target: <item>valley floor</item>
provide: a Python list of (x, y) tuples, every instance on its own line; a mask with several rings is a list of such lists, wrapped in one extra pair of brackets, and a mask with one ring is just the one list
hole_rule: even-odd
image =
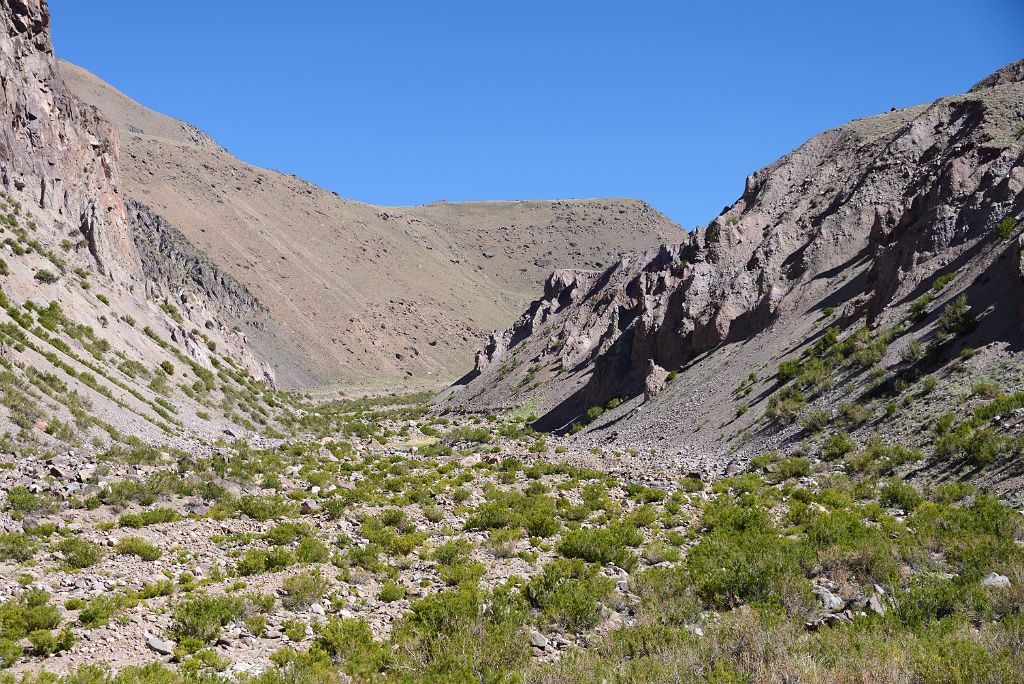
[(667, 467), (658, 473), (640, 453), (581, 452), (510, 417), (432, 416), (419, 397), (308, 404), (292, 396), (290, 436), (250, 443), (225, 439), (189, 450), (118, 446), (100, 455), (8, 460), (0, 470), (5, 499), (0, 538), (0, 657), (10, 676), (34, 682), (50, 671), (66, 682), (285, 681), (370, 681), (1019, 682), (1024, 671), (1024, 515), (966, 484), (947, 484), (921, 491), (890, 475), (871, 445), (827, 458), (765, 456), (743, 472), (710, 484)]

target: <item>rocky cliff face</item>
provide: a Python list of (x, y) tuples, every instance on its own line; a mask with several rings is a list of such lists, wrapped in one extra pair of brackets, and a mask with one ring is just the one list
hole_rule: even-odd
[(0, 5), (0, 85), (3, 93), (2, 116), (5, 124), (0, 142), (0, 180), (8, 193), (26, 196), (32, 205), (71, 232), (80, 233), (99, 272), (118, 282), (126, 282), (137, 267), (126, 210), (120, 197), (117, 142), (111, 125), (94, 109), (71, 95), (58, 75), (49, 34), (49, 11), (43, 0), (1, 0)]
[[(587, 424), (587, 410), (622, 401), (622, 405), (592, 421), (581, 437), (614, 443), (639, 442), (681, 452), (696, 451), (717, 462), (729, 460), (706, 442), (752, 428), (755, 414), (736, 420), (734, 391), (750, 372), (771, 376), (778, 362), (806, 348), (829, 322), (847, 333), (864, 324), (871, 330), (907, 319), (912, 302), (928, 291), (935, 278), (953, 272), (954, 287), (942, 288), (931, 307), (963, 291), (975, 312), (987, 312), (975, 334), (978, 341), (1020, 344), (1020, 273), (1018, 244), (996, 233), (1024, 214), (1024, 86), (1020, 62), (982, 81), (968, 93), (858, 121), (817, 136), (772, 165), (751, 175), (739, 200), (685, 242), (629, 256), (605, 272), (555, 272), (543, 294), (508, 332), (494, 336), (451, 405), (471, 410), (527, 405), (539, 415), (538, 427), (556, 431)], [(934, 319), (914, 323), (909, 335), (926, 341), (934, 332)], [(659, 392), (671, 372), (671, 391)]]
[[(237, 322), (257, 324), (264, 310), (250, 292), (219, 270), (172, 227), (144, 207), (127, 203), (121, 187), (118, 133), (95, 109), (72, 95), (59, 74), (50, 41), (48, 9), (44, 0), (0, 0), (0, 320), (0, 362), (5, 380), (0, 405), (0, 433), (17, 426), (18, 444), (29, 450), (60, 441), (44, 430), (74, 420), (84, 436), (101, 423), (108, 429), (92, 436), (92, 444), (103, 444), (127, 435), (158, 441), (188, 433), (217, 434), (218, 426), (196, 416), (221, 410), (212, 402), (235, 397), (239, 383), (255, 394), (248, 375), (273, 384), (273, 373), (254, 356), (244, 335), (233, 328)], [(67, 396), (57, 396), (52, 388), (37, 389), (43, 373)], [(169, 380), (172, 375), (189, 389), (182, 398)], [(214, 372), (229, 366), (232, 374), (218, 383)]]
[(241, 321), (257, 324), (266, 310), (248, 290), (223, 272), (170, 225), (147, 208), (124, 198), (121, 187), (118, 133), (96, 108), (81, 101), (66, 87), (55, 61), (49, 34), (49, 11), (43, 0), (0, 0), (0, 83), (3, 89), (2, 116), (4, 124), (0, 141), (0, 179), (7, 194), (33, 215), (40, 247), (60, 256), (61, 271), (83, 268), (104, 278), (117, 295), (135, 303), (169, 301), (189, 315), (195, 312), (193, 323), (210, 331), (223, 331), (244, 364), (264, 377), (264, 369), (235, 334), (226, 334), (232, 324)]

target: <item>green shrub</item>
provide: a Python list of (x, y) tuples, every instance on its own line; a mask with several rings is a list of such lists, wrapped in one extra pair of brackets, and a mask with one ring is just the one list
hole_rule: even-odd
[(976, 324), (974, 317), (970, 313), (966, 295), (962, 294), (945, 306), (939, 317), (939, 336), (945, 338), (961, 336), (973, 330)]
[(522, 633), (527, 607), (519, 592), (502, 585), (488, 592), (475, 585), (464, 584), (455, 589), (434, 594), (412, 604), (411, 612), (395, 630), (394, 642), (407, 657), (410, 670), (425, 681), (498, 681), (525, 665), (529, 659), (527, 642)]
[(390, 603), (399, 600), (405, 596), (405, 591), (401, 586), (394, 582), (387, 582), (382, 586), (378, 595), (379, 600), (386, 603)]
[(245, 608), (245, 601), (240, 597), (223, 594), (219, 595), (198, 594), (181, 602), (174, 607), (171, 613), (172, 621), (170, 628), (171, 635), (178, 641), (185, 639), (195, 639), (202, 643), (209, 643), (219, 635), (223, 627), (241, 616)]
[(486, 573), (486, 566), (482, 563), (478, 561), (471, 561), (467, 559), (450, 565), (441, 566), (438, 571), (439, 579), (445, 584), (449, 586), (457, 586), (465, 584), (476, 584)]
[(556, 516), (557, 508), (553, 498), (542, 495), (527, 495), (514, 491), (508, 492), (497, 490), (491, 490), (486, 493), (486, 501), (478, 506), (465, 522), (465, 529), (494, 529), (516, 527), (523, 527), (531, 537), (550, 537), (558, 531), (560, 524)]
[(33, 494), (26, 486), (18, 485), (13, 487), (8, 491), (6, 505), (6, 509), (20, 515), (25, 514), (48, 513), (56, 510), (56, 503), (44, 495)]
[(162, 553), (160, 548), (139, 537), (128, 537), (119, 541), (115, 548), (115, 552), (119, 554), (127, 554), (134, 555), (146, 561), (155, 561), (161, 557)]
[(46, 269), (38, 269), (34, 275), (35, 280), (44, 284), (52, 284), (59, 281), (59, 276), (51, 271)]
[(321, 563), (327, 561), (330, 556), (330, 551), (326, 545), (321, 540), (314, 537), (305, 537), (300, 542), (296, 551), (296, 557), (299, 562), (304, 563)]
[(540, 610), (544, 619), (555, 623), (570, 632), (580, 632), (594, 627), (600, 620), (602, 604), (612, 592), (615, 581), (599, 573), (599, 566), (586, 563), (581, 560), (557, 559), (545, 565), (543, 572), (533, 577), (524, 588), (523, 593), (532, 606)]
[(104, 559), (106, 555), (105, 549), (94, 543), (77, 537), (70, 537), (61, 541), (56, 547), (58, 551), (62, 553), (65, 565), (73, 569), (82, 569), (92, 566)]
[(922, 547), (940, 552), (950, 565), (953, 572), (963, 576), (958, 581), (975, 582), (994, 569), (1008, 570), (1012, 566), (1021, 567), (1024, 563), (1024, 552), (1015, 540), (1024, 536), (1024, 524), (1019, 513), (1005, 506), (993, 496), (979, 494), (966, 506), (924, 502), (917, 506), (907, 521), (908, 526), (915, 530), (917, 541)]
[(873, 435), (867, 442), (864, 449), (846, 461), (853, 472), (876, 475), (886, 475), (891, 474), (899, 467), (907, 463), (918, 461), (923, 458), (923, 454), (917, 450), (912, 450), (898, 444), (888, 444), (882, 441), (877, 435)]
[(740, 602), (758, 603), (791, 608), (808, 603), (809, 587), (804, 570), (809, 554), (805, 545), (783, 536), (765, 511), (753, 502), (742, 504), (728, 500), (717, 500), (706, 508), (701, 520), (705, 533), (700, 542), (688, 551), (685, 568), (695, 592), (707, 606), (714, 608), (728, 608)]
[(238, 499), (236, 506), (239, 512), (255, 520), (263, 522), (284, 517), (294, 516), (299, 511), (296, 504), (278, 495), (269, 496), (245, 495)]
[(778, 382), (784, 384), (795, 378), (798, 374), (800, 369), (800, 362), (796, 359), (792, 359), (781, 362), (778, 366), (777, 377)]
[(441, 521), (444, 516), (444, 511), (440, 506), (432, 505), (422, 507), (422, 512), (425, 518), (430, 522), (435, 524)]
[(48, 629), (39, 629), (29, 633), (28, 638), (33, 650), (37, 655), (46, 656), (70, 649), (74, 644), (75, 638), (73, 632), (66, 628), (55, 634)]
[(146, 526), (155, 524), (171, 522), (181, 519), (181, 516), (171, 509), (165, 508), (157, 508), (134, 514), (125, 514), (120, 517), (118, 523), (120, 527), (139, 529)]
[(283, 548), (274, 548), (269, 550), (255, 549), (248, 550), (243, 558), (236, 566), (234, 571), (237, 576), (248, 576), (270, 572), (277, 572), (286, 568), (294, 563), (295, 559), (291, 552)]
[(1005, 440), (991, 428), (987, 426), (980, 426), (971, 421), (965, 421), (954, 428), (940, 435), (936, 441), (935, 446), (936, 454), (945, 457), (960, 458), (977, 465), (985, 465), (994, 462), (1004, 450), (1006, 446)]
[(38, 545), (34, 540), (24, 533), (10, 532), (0, 533), (0, 559), (7, 560), (12, 560), (23, 562), (32, 558), (38, 550)]
[(785, 480), (798, 477), (805, 477), (810, 474), (811, 469), (811, 465), (809, 460), (805, 458), (796, 456), (791, 456), (781, 459), (778, 463), (778, 475), (781, 480)]
[(81, 607), (78, 618), (80, 624), (84, 627), (89, 629), (106, 624), (115, 614), (129, 607), (133, 603), (122, 593), (107, 593), (98, 595), (90, 599)]
[(900, 351), (900, 356), (903, 361), (908, 364), (914, 364), (921, 360), (924, 356), (924, 347), (918, 339), (911, 339)]
[(293, 575), (285, 579), (282, 585), (285, 594), (282, 598), (282, 605), (290, 610), (306, 608), (321, 599), (328, 586), (327, 581), (317, 569), (309, 572)]
[(276, 546), (287, 545), (304, 538), (311, 534), (311, 530), (307, 524), (289, 521), (277, 524), (261, 536), (270, 544)]
[(326, 624), (316, 627), (317, 635), (309, 651), (324, 653), (334, 662), (339, 664), (346, 674), (358, 681), (372, 681), (382, 672), (387, 670), (393, 657), (385, 647), (375, 641), (370, 627), (360, 619), (331, 617)]
[(868, 511), (835, 507), (831, 512), (814, 514), (804, 527), (807, 543), (815, 555), (817, 564), (826, 572), (851, 574), (862, 582), (889, 583), (898, 571), (898, 555), (886, 530), (867, 523)]
[(769, 417), (777, 420), (780, 424), (787, 425), (794, 422), (807, 403), (806, 395), (796, 387), (789, 386), (770, 398), (766, 412)]
[(806, 430), (816, 433), (825, 429), (831, 423), (831, 415), (829, 411), (825, 410), (816, 410), (809, 413), (804, 420), (802, 424)]
[(603, 564), (614, 564), (628, 571), (636, 565), (636, 557), (627, 546), (636, 546), (642, 541), (642, 537), (634, 528), (624, 524), (618, 524), (608, 527), (572, 530), (563, 534), (557, 545), (557, 549), (563, 556)]
[(822, 447), (822, 459), (829, 461), (835, 461), (854, 451), (856, 444), (848, 433), (842, 432), (829, 435), (826, 439)]
[(917, 489), (910, 485), (899, 481), (894, 481), (885, 485), (880, 492), (880, 502), (884, 505), (904, 510), (910, 512), (917, 508), (923, 501), (923, 496), (919, 493)]
[(453, 445), (459, 443), (474, 443), (481, 444), (491, 442), (491, 432), (485, 428), (476, 428), (465, 426), (452, 429), (444, 435), (444, 442), (449, 445)]
[(911, 303), (910, 310), (910, 314), (911, 320), (915, 323), (919, 323), (924, 320), (927, 315), (927, 310), (933, 299), (933, 296), (930, 292), (923, 295)]
[(1016, 219), (1011, 216), (1007, 216), (996, 224), (995, 231), (998, 237), (1002, 239), (1006, 239), (1010, 237), (1016, 229), (1017, 223)]
[(5, 668), (13, 666), (23, 654), (24, 650), (21, 644), (14, 640), (0, 637), (0, 667)]
[(327, 500), (322, 507), (330, 520), (337, 520), (341, 518), (348, 507), (348, 505), (344, 499), (336, 497)]

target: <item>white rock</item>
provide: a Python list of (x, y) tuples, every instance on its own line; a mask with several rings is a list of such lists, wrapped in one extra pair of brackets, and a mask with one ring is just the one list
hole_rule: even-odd
[(982, 586), (993, 588), (998, 588), (1003, 589), (1011, 587), (1011, 582), (1008, 577), (991, 571), (982, 581)]

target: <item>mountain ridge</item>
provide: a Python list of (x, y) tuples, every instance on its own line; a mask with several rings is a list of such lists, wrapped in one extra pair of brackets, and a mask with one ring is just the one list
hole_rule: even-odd
[(61, 68), (72, 90), (101, 109), (117, 124), (125, 151), (123, 169), (128, 194), (163, 215), (223, 269), (247, 286), (270, 311), (270, 323), (261, 329), (246, 328), (251, 343), (275, 366), (284, 385), (307, 385), (335, 381), (380, 389), (397, 384), (440, 386), (461, 374), (486, 331), (510, 323), (552, 266), (609, 264), (625, 251), (656, 243), (683, 229), (641, 201), (613, 199), (552, 201), (534, 200), (470, 203), (441, 202), (413, 207), (380, 207), (348, 200), (295, 176), (255, 167), (237, 159), (191, 125), (148, 110), (83, 69), (64, 63)]
[[(776, 365), (811, 347), (833, 325), (845, 340), (862, 327), (869, 331), (908, 326), (891, 345), (935, 340), (939, 307), (966, 293), (970, 308), (983, 316), (967, 339), (1001, 351), (980, 354), (970, 362), (983, 375), (1002, 359), (1015, 359), (1021, 345), (1021, 309), (1014, 298), (1024, 295), (1017, 227), (1024, 209), (1024, 88), (1019, 61), (982, 80), (971, 92), (853, 122), (821, 134), (750, 177), (739, 200), (684, 242), (629, 255), (604, 272), (557, 271), (550, 277), (543, 297), (535, 301), (512, 328), (495, 335), (478, 355), (476, 368), (444, 405), (458, 410), (493, 411), (526, 406), (537, 417), (536, 428), (563, 432), (582, 428), (577, 437), (583, 444), (661, 450), (687, 467), (722, 473), (727, 464), (806, 437), (799, 424), (779, 426), (765, 414), (779, 392)], [(894, 348), (871, 364), (894, 376), (906, 370)], [(910, 322), (911, 307), (944, 277), (950, 280), (925, 300), (925, 319)], [(821, 407), (835, 409), (836, 393), (824, 393), (792, 419)], [(865, 369), (843, 376), (863, 392), (870, 384)], [(955, 385), (955, 378), (942, 363), (930, 372)], [(870, 427), (885, 432), (885, 421), (876, 408)], [(996, 225), (1012, 225), (1006, 238), (996, 236)]]

